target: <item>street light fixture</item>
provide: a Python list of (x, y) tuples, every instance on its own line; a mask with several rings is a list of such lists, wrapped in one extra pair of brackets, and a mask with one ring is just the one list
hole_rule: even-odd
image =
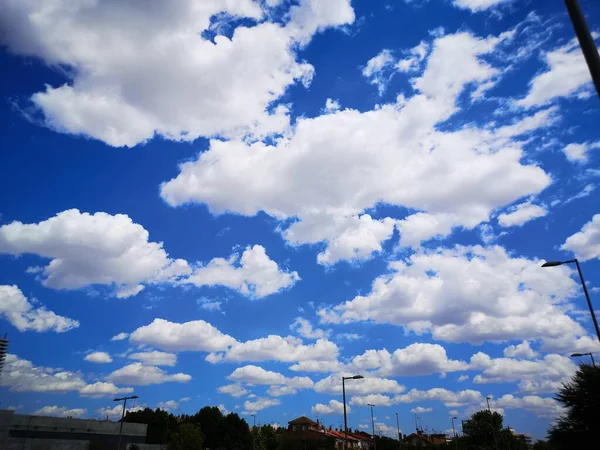
[(372, 426), (373, 434), (373, 450), (376, 450), (376, 440), (375, 429), (374, 420), (373, 407), (376, 405), (372, 404), (367, 404), (371, 409)]
[(596, 367), (595, 361), (592, 353), (590, 352), (586, 353), (574, 353), (569, 356), (574, 357), (572, 358), (577, 357), (590, 356), (592, 363), (593, 366)]
[(361, 375), (356, 375), (348, 377), (342, 377), (343, 400), (344, 425), (344, 431), (345, 435), (344, 444), (344, 450), (348, 450), (348, 438), (347, 417), (346, 406), (345, 383), (346, 380), (356, 380), (365, 378)]
[(399, 425), (399, 415), (396, 411), (397, 427), (398, 436), (399, 444), (400, 449), (402, 446), (402, 440)]
[(459, 419), (457, 417), (453, 417), (451, 418), (452, 424), (453, 433), (454, 437), (455, 445), (456, 450), (458, 450), (458, 437), (455, 430), (454, 420), (455, 420)]
[(123, 406), (122, 417), (120, 423), (119, 433), (118, 444), (117, 450), (121, 450), (121, 446), (122, 430), (123, 426), (127, 400), (132, 399), (136, 399), (140, 398), (136, 395), (132, 396), (119, 398), (115, 398), (113, 401), (117, 402), (118, 401), (122, 401), (124, 402)]
[(598, 324), (588, 291), (585, 282), (579, 263), (577, 259), (573, 259), (565, 261), (548, 261), (542, 265), (543, 268), (561, 266), (559, 265), (575, 263), (579, 274), (580, 279), (585, 295), (597, 336), (600, 342), (600, 328)]

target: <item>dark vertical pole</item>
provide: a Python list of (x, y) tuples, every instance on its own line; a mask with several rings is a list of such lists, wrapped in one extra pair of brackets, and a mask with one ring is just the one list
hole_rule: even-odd
[(585, 58), (598, 95), (600, 96), (600, 57), (596, 46), (588, 27), (584, 16), (580, 6), (578, 0), (564, 0), (582, 51)]
[(596, 317), (591, 301), (586, 285), (579, 263), (577, 259), (575, 259), (576, 266), (578, 271), (583, 288), (587, 302), (592, 318), (596, 333), (599, 341), (600, 341), (600, 329)]
[(399, 444), (400, 449), (402, 446), (402, 439), (399, 426), (399, 416), (397, 412), (396, 411), (397, 427), (398, 436)]
[(373, 434), (373, 446), (374, 450), (376, 450), (376, 439), (374, 422), (373, 406), (375, 405), (370, 405), (371, 409), (372, 426)]
[(455, 430), (455, 426), (454, 423), (455, 417), (452, 417), (452, 426), (456, 450), (458, 450), (458, 437)]
[(346, 378), (342, 377), (343, 399), (344, 424), (344, 450), (348, 450), (348, 440), (347, 421), (346, 403), (345, 386), (345, 379)]
[(590, 353), (591, 360), (593, 368), (594, 367), (596, 367), (595, 361), (592, 353)]
[(127, 398), (124, 398), (124, 402), (122, 416), (119, 432), (118, 445), (117, 449), (120, 450), (121, 450), (121, 445), (122, 431), (125, 413), (126, 407)]

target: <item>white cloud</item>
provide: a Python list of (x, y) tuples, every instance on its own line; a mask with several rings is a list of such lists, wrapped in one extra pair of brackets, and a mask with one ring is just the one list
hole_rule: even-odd
[(57, 368), (36, 366), (29, 361), (9, 353), (6, 358), (0, 382), (0, 386), (9, 387), (11, 391), (22, 392), (56, 393), (77, 392), (82, 396), (93, 397), (99, 397), (121, 393), (132, 393), (132, 388), (120, 388), (111, 383), (97, 382), (89, 385), (80, 373)]
[(510, 345), (505, 348), (503, 353), (505, 357), (514, 358), (519, 358), (532, 359), (538, 356), (538, 352), (534, 351), (531, 347), (529, 341), (524, 341), (519, 344), (515, 345)]
[(494, 359), (483, 353), (479, 352), (471, 358), (471, 369), (483, 371), (473, 378), (473, 382), (481, 384), (490, 383), (497, 383), (518, 382), (521, 390), (529, 392), (542, 392), (547, 391), (554, 392), (561, 383), (569, 380), (578, 368), (570, 358), (555, 354), (548, 354), (541, 359), (531, 360), (504, 358), (498, 358)]
[(141, 225), (135, 223), (126, 215), (121, 214), (113, 215), (101, 212), (93, 214), (81, 213), (76, 208), (62, 212), (51, 218), (38, 223), (26, 224), (16, 221), (0, 227), (0, 252), (16, 255), (27, 254), (36, 254), (44, 258), (51, 258), (50, 263), (42, 269), (42, 282), (45, 286), (58, 289), (75, 289), (95, 284), (114, 286), (118, 297), (137, 294), (144, 283), (165, 281), (190, 272), (186, 261), (170, 259), (160, 243), (148, 242), (149, 234)]
[(205, 297), (200, 297), (196, 302), (199, 307), (204, 310), (209, 311), (221, 311), (221, 306), (222, 302), (217, 300), (215, 300)]
[(384, 49), (377, 55), (369, 60), (361, 73), (369, 80), (369, 83), (377, 86), (380, 95), (384, 94), (391, 76), (388, 72), (392, 69), (395, 63), (395, 59), (389, 49)]
[(110, 363), (113, 361), (111, 356), (108, 353), (104, 352), (94, 352), (85, 356), (84, 360), (90, 362), (102, 364), (103, 363)]
[(45, 406), (36, 410), (31, 414), (36, 415), (58, 417), (65, 417), (80, 418), (87, 414), (87, 409), (79, 408), (70, 409), (65, 407), (55, 406)]
[(508, 3), (515, 0), (452, 0), (454, 5), (459, 8), (469, 10), (473, 13), (485, 11), (489, 9), (494, 8), (502, 4)]
[[(96, 410), (97, 415), (102, 418), (108, 417), (113, 420), (118, 420), (121, 418), (123, 411), (123, 405), (114, 405), (116, 406), (101, 408)], [(133, 407), (128, 406), (125, 413), (140, 411), (144, 409), (144, 407), (140, 405)]]
[(560, 404), (554, 398), (544, 398), (536, 396), (526, 396), (519, 398), (509, 394), (506, 394), (493, 402), (494, 407), (521, 409), (532, 412), (538, 416), (544, 418), (549, 418), (553, 419), (563, 414), (564, 410)]
[(396, 63), (396, 69), (401, 72), (410, 72), (415, 71), (419, 69), (421, 64), (429, 52), (430, 48), (429, 44), (423, 40), (422, 42), (407, 52), (407, 57), (400, 60)]
[(130, 336), (130, 342), (137, 344), (143, 344), (155, 346), (165, 350), (176, 351), (217, 351), (224, 350), (236, 342), (234, 338), (221, 332), (209, 323), (202, 320), (191, 321), (180, 324), (157, 318), (150, 324), (139, 328), (132, 332)]
[(411, 403), (428, 400), (442, 402), (446, 407), (455, 408), (471, 404), (481, 403), (484, 400), (482, 394), (478, 391), (470, 390), (466, 390), (455, 392), (440, 388), (434, 388), (426, 391), (423, 391), (414, 389), (405, 394), (399, 395), (394, 398), (395, 403)]
[(42, 332), (53, 331), (59, 333), (65, 332), (80, 326), (79, 321), (58, 315), (42, 306), (32, 302), (27, 299), (17, 285), (0, 285), (0, 317), (4, 317), (14, 326), (20, 331), (27, 331), (32, 330), (38, 332)]
[(259, 245), (247, 247), (240, 258), (238, 254), (231, 255), (228, 259), (220, 258), (214, 258), (208, 264), (195, 268), (192, 274), (181, 282), (198, 286), (209, 286), (222, 285), (236, 290), (245, 295), (258, 298), (273, 294), (293, 286), (300, 278), (297, 272), (290, 272), (280, 269), (275, 261), (271, 260), (266, 253), (265, 248)]
[(273, 387), (269, 392), (270, 395), (277, 396), (295, 394), (298, 389), (306, 389), (314, 387), (313, 381), (307, 377), (297, 377), (289, 378), (277, 372), (269, 371), (257, 366), (252, 365), (236, 368), (227, 378), (238, 383), (245, 383), (253, 385), (267, 385)]
[(390, 353), (386, 350), (368, 350), (364, 353), (353, 358), (350, 366), (359, 369), (377, 369), (377, 374), (385, 376), (417, 376), (465, 370), (468, 366), (467, 362), (448, 359), (445, 349), (440, 344), (416, 343)]
[(591, 221), (586, 223), (580, 231), (568, 237), (565, 242), (561, 247), (561, 250), (572, 251), (579, 260), (584, 261), (600, 257), (600, 213), (593, 216)]
[(537, 194), (551, 183), (550, 177), (536, 164), (521, 163), (523, 152), (519, 135), (532, 132), (553, 122), (551, 112), (537, 116), (534, 127), (529, 117), (507, 127), (491, 124), (478, 128), (473, 125), (451, 131), (442, 131), (436, 126), (446, 121), (459, 110), (458, 99), (463, 91), (497, 78), (501, 72), (482, 59), (510, 40), (510, 34), (482, 39), (465, 32), (435, 38), (423, 73), (411, 80), (416, 92), (410, 99), (400, 96), (396, 103), (380, 105), (376, 110), (362, 112), (346, 109), (314, 118), (299, 118), (290, 133), (273, 144), (212, 140), (208, 150), (200, 154), (197, 160), (181, 164), (179, 176), (161, 185), (161, 197), (173, 207), (194, 202), (206, 204), (213, 214), (235, 213), (251, 217), (262, 211), (279, 220), (296, 219), (281, 225), (283, 237), (294, 246), (324, 242), (328, 245), (319, 255), (319, 262), (329, 265), (341, 260), (360, 261), (370, 258), (393, 233), (395, 218), (374, 218), (365, 213), (379, 204), (397, 205), (435, 218), (439, 226), (432, 225), (420, 240), (447, 234), (455, 227), (473, 228), (489, 219), (492, 212), (525, 197)]
[(114, 371), (106, 377), (106, 380), (111, 382), (135, 385), (145, 385), (158, 384), (166, 382), (189, 382), (192, 378), (190, 375), (182, 373), (168, 374), (158, 367), (143, 365), (141, 362), (132, 363)]
[(179, 402), (187, 402), (191, 401), (191, 398), (189, 397), (184, 397), (180, 399)]
[(590, 150), (600, 148), (600, 141), (592, 143), (586, 142), (581, 144), (575, 143), (568, 144), (563, 150), (564, 154), (569, 161), (576, 163), (587, 163), (589, 158), (588, 154)]
[(518, 106), (529, 107), (544, 105), (551, 102), (560, 97), (569, 97), (582, 92), (591, 81), (589, 70), (577, 41), (573, 40), (569, 44), (547, 52), (542, 56), (547, 66), (547, 70), (535, 76), (530, 82), (528, 95), (516, 102)]
[[(17, 3), (3, 0), (3, 22), (15, 24), (5, 27), (4, 42), (12, 52), (39, 58), (49, 65), (70, 68), (65, 74), (72, 80), (59, 87), (49, 86), (31, 97), (32, 103), (44, 113), (46, 124), (57, 131), (90, 136), (113, 146), (132, 146), (157, 136), (178, 141), (191, 141), (200, 136), (262, 134), (283, 129), (289, 123), (286, 107), (281, 107), (269, 114), (269, 106), (283, 95), (288, 87), (298, 82), (308, 85), (314, 72), (313, 66), (297, 59), (297, 46), (307, 44), (315, 33), (328, 28), (352, 23), (355, 16), (349, 0), (302, 0), (299, 5), (290, 7), (287, 24), (281, 25), (264, 13), (259, 3), (251, 0), (204, 0), (200, 6), (194, 0), (178, 1), (176, 8), (167, 0), (147, 5), (120, 2), (73, 4), (68, 1), (57, 1), (49, 8), (35, 2)], [(211, 17), (218, 15), (248, 20), (244, 26), (238, 26), (231, 37), (224, 36), (211, 23)], [(202, 36), (206, 30), (216, 31), (214, 42)]]
[(179, 404), (177, 401), (173, 400), (170, 400), (166, 401), (157, 403), (157, 408), (167, 411), (171, 411), (175, 410), (179, 408)]
[(228, 394), (235, 398), (242, 397), (250, 392), (242, 386), (242, 385), (238, 383), (233, 384), (227, 385), (219, 387), (218, 390), (219, 393)]
[(349, 403), (353, 405), (366, 406), (370, 404), (374, 404), (378, 406), (390, 406), (395, 403), (393, 398), (382, 394), (369, 394), (371, 395), (357, 396), (353, 396)]
[(326, 100), (326, 104), (324, 110), (325, 113), (332, 113), (340, 110), (341, 108), (339, 101), (331, 99), (332, 98), (327, 98)]
[(305, 360), (292, 365), (289, 368), (290, 370), (300, 372), (316, 372), (327, 373), (339, 371), (344, 370), (345, 365), (338, 361), (331, 361)]
[(550, 338), (585, 335), (583, 328), (563, 311), (561, 305), (578, 293), (577, 283), (570, 277), (572, 270), (563, 266), (552, 270), (542, 269), (540, 261), (511, 256), (501, 247), (466, 247), (458, 246), (452, 249), (422, 250), (410, 255), (406, 260), (389, 263), (391, 272), (377, 278), (373, 283), (371, 292), (330, 308), (321, 309), (318, 313), (324, 322), (343, 323), (370, 321), (404, 326), (406, 330), (418, 333), (430, 332), (435, 339), (456, 342), (480, 343), (486, 341), (502, 341), (518, 339)]
[(416, 407), (411, 409), (410, 412), (414, 414), (420, 414), (430, 412), (434, 411), (433, 410), (433, 408), (429, 407), (430, 408), (420, 407), (422, 406), (418, 406)]
[(117, 387), (114, 383), (100, 382), (95, 382), (84, 387), (79, 390), (79, 394), (82, 396), (95, 398), (118, 394), (128, 394), (133, 392), (133, 388), (128, 387), (122, 388)]
[(468, 380), (471, 378), (467, 375), (462, 375), (457, 378), (458, 383), (459, 382), (463, 382)]
[(253, 413), (260, 411), (269, 407), (280, 405), (280, 401), (278, 399), (264, 398), (259, 398), (254, 401), (245, 401), (243, 405), (245, 411)]
[(295, 362), (304, 361), (336, 361), (339, 351), (338, 347), (334, 343), (324, 339), (319, 339), (314, 343), (309, 345), (305, 344), (299, 339), (291, 336), (283, 337), (276, 335), (270, 335), (266, 337), (242, 342), (236, 342), (224, 353), (217, 353), (209, 355), (206, 359), (210, 362), (229, 361), (248, 361), (252, 362), (267, 361)]
[(290, 331), (295, 331), (299, 335), (307, 339), (319, 339), (328, 338), (331, 333), (331, 330), (324, 330), (316, 328), (313, 328), (312, 324), (308, 320), (301, 317), (297, 317), (294, 321), (290, 327)]
[(510, 212), (500, 214), (498, 217), (498, 222), (500, 226), (504, 227), (521, 226), (534, 219), (546, 216), (548, 212), (546, 208), (542, 206), (531, 204), (530, 202), (526, 202), (515, 206), (516, 207), (510, 209)]
[[(346, 380), (345, 385), (347, 394), (364, 395), (380, 393), (399, 393), (404, 391), (405, 387), (401, 385), (395, 380), (373, 376), (365, 376), (365, 379), (351, 380)], [(355, 375), (352, 373), (345, 373), (339, 374), (335, 373), (315, 383), (314, 389), (317, 393), (342, 394), (342, 382), (341, 377)]]
[(177, 362), (177, 356), (176, 354), (157, 351), (148, 351), (144, 352), (134, 353), (128, 356), (129, 359), (137, 360), (149, 365), (162, 366), (175, 366)]
[(109, 340), (111, 341), (118, 341), (125, 340), (129, 335), (128, 333), (122, 332), (114, 336)]
[[(343, 404), (337, 400), (330, 400), (328, 404), (322, 404), (318, 403), (314, 406), (313, 406), (311, 410), (314, 415), (327, 415), (334, 414), (338, 415), (343, 414)], [(348, 405), (346, 409), (347, 414), (352, 410)]]

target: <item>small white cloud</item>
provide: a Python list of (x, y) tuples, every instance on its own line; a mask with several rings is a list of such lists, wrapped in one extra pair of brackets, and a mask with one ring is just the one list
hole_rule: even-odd
[(530, 347), (530, 343), (528, 341), (524, 341), (517, 345), (510, 345), (504, 349), (504, 356), (514, 358), (521, 358), (530, 359), (535, 358), (539, 354)]
[(548, 213), (547, 209), (543, 206), (535, 205), (529, 202), (525, 202), (518, 205), (513, 208), (507, 213), (503, 213), (498, 216), (498, 222), (500, 226), (504, 227), (521, 226), (530, 221), (547, 215)]
[(128, 356), (129, 359), (137, 360), (149, 365), (162, 366), (175, 366), (177, 362), (177, 356), (176, 354), (157, 351), (149, 351), (145, 352), (133, 353)]
[(585, 261), (600, 257), (600, 213), (593, 216), (592, 220), (583, 225), (582, 229), (578, 232), (568, 237), (565, 242), (561, 247), (561, 250), (565, 250), (573, 252), (580, 261)]
[(107, 376), (105, 380), (121, 384), (142, 385), (160, 384), (166, 382), (189, 382), (192, 378), (190, 375), (182, 373), (170, 374), (155, 366), (147, 366), (137, 362), (128, 365), (116, 370)]
[(89, 362), (98, 363), (110, 363), (113, 361), (111, 357), (108, 353), (104, 352), (94, 352), (85, 356), (84, 360)]
[(51, 416), (58, 417), (65, 417), (80, 418), (86, 414), (87, 414), (87, 409), (80, 408), (70, 409), (65, 407), (53, 406), (45, 406), (41, 408), (34, 411), (33, 415)]
[(590, 150), (600, 148), (600, 141), (592, 143), (586, 142), (581, 144), (575, 143), (568, 144), (563, 150), (564, 153), (567, 159), (572, 162), (583, 164), (588, 162)]
[[(328, 404), (322, 404), (318, 403), (314, 406), (313, 406), (311, 410), (313, 414), (327, 415), (334, 414), (338, 415), (343, 413), (343, 404), (337, 400), (330, 400)], [(346, 408), (346, 412), (349, 413), (351, 412), (351, 408), (347, 405)]]
[(430, 412), (434, 411), (433, 410), (433, 408), (429, 407), (430, 408), (420, 407), (422, 406), (418, 406), (416, 407), (411, 409), (410, 412), (414, 414), (420, 414)]
[(109, 340), (111, 341), (118, 341), (125, 340), (129, 335), (128, 333), (122, 332), (114, 336)]

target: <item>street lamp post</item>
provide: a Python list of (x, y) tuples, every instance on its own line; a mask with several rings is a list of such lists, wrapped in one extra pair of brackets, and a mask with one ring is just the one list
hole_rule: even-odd
[(124, 402), (123, 407), (122, 416), (120, 424), (119, 432), (118, 445), (117, 450), (120, 450), (121, 448), (122, 431), (123, 427), (124, 419), (126, 408), (126, 404), (128, 399), (135, 399), (139, 398), (139, 397), (135, 395), (133, 396), (126, 397), (120, 398), (115, 398), (114, 401), (122, 401)]
[(376, 440), (375, 429), (374, 420), (373, 407), (376, 405), (371, 404), (367, 404), (371, 409), (372, 428), (373, 432), (373, 450), (376, 450)]
[(583, 54), (586, 60), (590, 73), (598, 94), (600, 97), (600, 57), (593, 38), (590, 32), (579, 4), (577, 0), (564, 0)]
[(585, 282), (579, 263), (577, 259), (571, 259), (573, 260), (561, 261), (549, 261), (543, 264), (542, 268), (559, 266), (564, 264), (568, 264), (575, 263), (577, 268), (586, 299), (590, 312), (597, 336), (600, 342), (600, 328), (598, 324), (588, 291)]
[(454, 420), (457, 420), (457, 417), (453, 417), (451, 418), (452, 424), (453, 433), (454, 437), (455, 445), (456, 450), (458, 450), (458, 437), (456, 433), (454, 422)]
[(573, 357), (577, 357), (590, 356), (591, 360), (593, 366), (596, 367), (595, 361), (592, 353), (590, 352), (586, 353), (574, 353), (569, 356)]
[(402, 446), (402, 440), (399, 425), (399, 415), (396, 411), (397, 427), (398, 436), (399, 444), (400, 449)]
[(490, 405), (490, 401), (491, 397), (490, 396), (486, 396), (487, 408), (489, 410), (487, 411), (491, 413)]
[(349, 377), (342, 377), (343, 402), (344, 424), (344, 433), (345, 437), (344, 442), (344, 450), (348, 450), (348, 439), (347, 416), (346, 406), (345, 383), (346, 380), (356, 380), (365, 378), (361, 375), (356, 375)]

